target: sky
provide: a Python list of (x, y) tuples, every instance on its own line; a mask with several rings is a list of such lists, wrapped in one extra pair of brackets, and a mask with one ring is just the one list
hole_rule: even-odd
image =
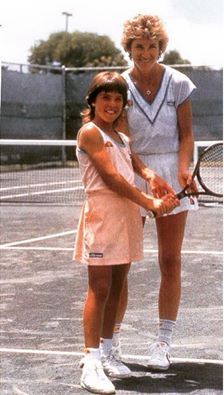
[(68, 29), (70, 33), (75, 31), (96, 33), (109, 36), (117, 48), (123, 51), (120, 44), (124, 21), (140, 13), (158, 15), (162, 18), (169, 36), (169, 44), (167, 50), (177, 50), (183, 59), (187, 59), (194, 65), (205, 65), (223, 67), (223, 48), (222, 44), (223, 36), (223, 0), (122, 0), (118, 1), (114, 0), (109, 1), (103, 0), (10, 0), (6, 1), (2, 0), (0, 4), (0, 58), (4, 62), (26, 63), (32, 46), (40, 40), (47, 40), (50, 34), (65, 30), (66, 24), (66, 17), (62, 13), (67, 12), (73, 15), (68, 18)]

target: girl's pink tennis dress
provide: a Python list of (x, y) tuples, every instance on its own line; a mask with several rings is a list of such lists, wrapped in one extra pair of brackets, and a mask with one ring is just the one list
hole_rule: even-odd
[[(135, 261), (140, 261), (143, 257), (143, 229), (139, 206), (109, 189), (102, 179), (85, 152), (78, 147), (77, 154), (83, 183), (85, 188), (86, 198), (82, 209), (77, 232), (74, 256), (74, 260), (91, 265), (109, 265), (126, 264)], [(121, 143), (116, 142), (100, 129), (99, 129), (109, 156), (115, 167), (118, 171), (130, 184), (134, 185), (134, 173), (131, 161), (129, 142), (127, 137), (120, 132)]]

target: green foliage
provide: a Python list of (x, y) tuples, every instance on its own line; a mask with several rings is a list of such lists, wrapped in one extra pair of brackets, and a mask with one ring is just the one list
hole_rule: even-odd
[(127, 62), (124, 58), (120, 50), (116, 48), (112, 40), (108, 36), (85, 32), (84, 33), (76, 31), (72, 33), (64, 32), (52, 33), (46, 41), (42, 40), (35, 44), (30, 50), (31, 54), (28, 59), (31, 64), (47, 65), (51, 65), (56, 62), (67, 67), (81, 67), (114, 66), (126, 66)]
[(162, 63), (169, 65), (180, 64), (190, 64), (190, 61), (186, 59), (183, 59), (180, 54), (177, 50), (172, 50), (168, 52), (164, 55), (164, 57)]

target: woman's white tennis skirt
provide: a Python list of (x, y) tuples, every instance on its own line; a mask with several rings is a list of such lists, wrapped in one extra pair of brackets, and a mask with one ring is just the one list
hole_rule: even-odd
[(143, 226), (139, 206), (127, 199), (109, 190), (103, 190), (89, 193), (82, 209), (77, 232), (75, 245), (74, 260), (83, 263), (90, 265), (113, 265), (126, 264), (143, 259)]

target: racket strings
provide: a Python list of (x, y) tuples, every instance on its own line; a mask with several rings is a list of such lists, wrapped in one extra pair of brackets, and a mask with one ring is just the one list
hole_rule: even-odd
[(204, 153), (201, 158), (199, 170), (199, 174), (202, 184), (210, 191), (216, 194), (223, 195), (223, 144), (216, 144), (206, 151)]

